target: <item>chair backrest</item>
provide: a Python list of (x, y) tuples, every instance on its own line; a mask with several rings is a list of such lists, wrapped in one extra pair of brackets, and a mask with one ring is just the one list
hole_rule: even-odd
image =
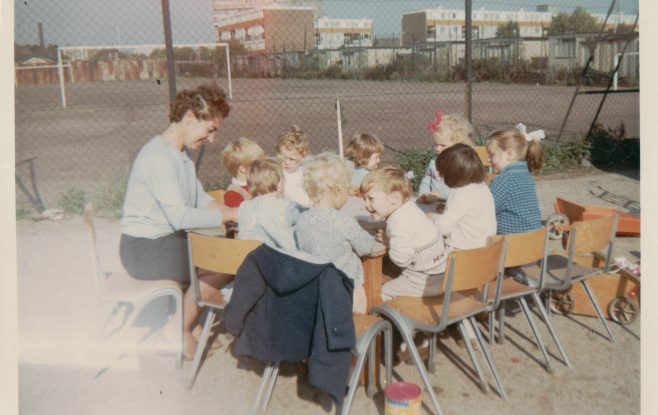
[(101, 270), (96, 241), (96, 234), (93, 219), (93, 207), (91, 203), (86, 203), (83, 213), (83, 218), (87, 237), (89, 257), (91, 261), (93, 282), (95, 290), (98, 296), (102, 297), (105, 290), (105, 282), (106, 274)]
[(488, 173), (492, 173), (492, 168), (488, 153), (486, 147), (487, 146), (473, 146), (473, 148), (477, 153), (483, 165)]
[(501, 238), (486, 247), (467, 250), (459, 250), (450, 252), (447, 265), (446, 291), (451, 288), (451, 291), (481, 290), (486, 285), (497, 278), (502, 271), (506, 244), (505, 238)]
[[(506, 234), (504, 237), (507, 242), (507, 246), (504, 264), (505, 268), (516, 267), (536, 262), (544, 259), (547, 253), (548, 245), (548, 232), (546, 226), (532, 231), (514, 234)], [(489, 238), (489, 244), (503, 238), (504, 235), (496, 235)]]
[(225, 190), (223, 189), (216, 189), (218, 190), (213, 190), (206, 193), (212, 197), (219, 203), (223, 205), (224, 205), (224, 198)]
[(231, 239), (204, 235), (193, 233), (188, 233), (188, 240), (190, 256), (190, 264), (196, 267), (219, 273), (234, 275), (246, 256), (252, 251), (261, 245), (262, 241)]
[(575, 222), (571, 225), (571, 234), (567, 244), (567, 251), (571, 257), (573, 257), (584, 254), (589, 254), (606, 248), (610, 251), (615, 237), (617, 224), (617, 212), (610, 216), (604, 216), (598, 219)]

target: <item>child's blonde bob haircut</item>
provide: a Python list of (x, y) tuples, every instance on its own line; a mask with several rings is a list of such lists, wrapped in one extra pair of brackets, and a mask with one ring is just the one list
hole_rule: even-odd
[(368, 173), (364, 178), (360, 186), (360, 193), (364, 195), (374, 187), (378, 188), (388, 195), (396, 191), (401, 193), (404, 203), (411, 198), (413, 191), (411, 183), (402, 170), (395, 167), (382, 167)]
[(384, 146), (382, 142), (376, 137), (366, 133), (356, 133), (345, 148), (345, 158), (352, 161), (355, 165), (355, 167), (363, 167), (367, 165), (371, 156), (376, 153), (382, 154)]
[(432, 133), (432, 137), (435, 139), (441, 136), (447, 135), (451, 140), (453, 144), (463, 143), (473, 147), (474, 144), (470, 137), (474, 129), (465, 117), (455, 114), (447, 114), (442, 117), (437, 129)]
[(312, 201), (317, 202), (329, 191), (338, 189), (349, 188), (351, 183), (351, 171), (346, 162), (333, 153), (325, 152), (311, 157), (304, 162), (304, 187), (309, 197)]
[(270, 159), (262, 159), (260, 160), (255, 160), (249, 167), (247, 171), (247, 184), (249, 192), (254, 197), (270, 193), (277, 192), (279, 183), (284, 179), (282, 168), (277, 161)]
[(256, 160), (263, 159), (265, 156), (263, 149), (255, 142), (245, 137), (242, 137), (238, 139), (230, 141), (222, 151), (223, 162), (225, 167), (230, 174), (235, 177), (237, 175), (239, 167), (243, 166), (247, 167)]
[(290, 151), (294, 151), (298, 153), (304, 158), (308, 152), (310, 145), (309, 138), (299, 126), (293, 125), (290, 130), (278, 138), (277, 147), (277, 152), (284, 148)]

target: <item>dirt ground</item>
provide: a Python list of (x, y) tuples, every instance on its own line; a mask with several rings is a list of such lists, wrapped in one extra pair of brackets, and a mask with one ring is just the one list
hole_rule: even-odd
[[(157, 303), (147, 309), (124, 339), (111, 339), (101, 345), (94, 337), (113, 306), (96, 298), (90, 275), (90, 265), (81, 218), (72, 218), (59, 221), (19, 222), (17, 232), (18, 268), (18, 307), (19, 397), (20, 413), (24, 415), (69, 414), (191, 414), (196, 413), (247, 414), (254, 398), (262, 367), (258, 362), (238, 359), (231, 354), (229, 336), (220, 333), (223, 346), (204, 362), (193, 390), (184, 389), (191, 364), (185, 363), (182, 370), (175, 369), (173, 357), (157, 354), (151, 338), (139, 339), (162, 324), (161, 312), (165, 304)], [(458, 347), (451, 339), (443, 340), (436, 360), (437, 369), (431, 378), (445, 414), (640, 414), (640, 319), (626, 327), (610, 323), (616, 343), (605, 340), (600, 323), (594, 318), (573, 315), (554, 317), (554, 323), (573, 366), (568, 368), (560, 362), (558, 351), (542, 325), (540, 331), (552, 358), (554, 373), (549, 373), (540, 365), (541, 355), (534, 345), (526, 322), (518, 311), (510, 310), (506, 343), (492, 348), (494, 360), (509, 398), (503, 402), (492, 387), (485, 395), (480, 391), (465, 350)], [(541, 178), (537, 185), (544, 217), (553, 212), (552, 203), (557, 195), (582, 203), (618, 207), (622, 210), (640, 206), (640, 181), (633, 175), (593, 171), (579, 176)], [(275, 387), (268, 414), (323, 414), (328, 412), (329, 398), (307, 386), (299, 365), (285, 364)], [(103, 267), (109, 271), (119, 266), (117, 250), (120, 230), (117, 221), (97, 219), (98, 243)], [(384, 398), (381, 390), (371, 400), (360, 387), (353, 405), (351, 414), (384, 414)], [(640, 238), (619, 237), (613, 256), (623, 255), (632, 261), (640, 260)], [(413, 366), (399, 364), (394, 369), (394, 379), (422, 383)], [(117, 350), (129, 352), (119, 361), (111, 358)], [(423, 396), (426, 411), (430, 402), (426, 392)]]

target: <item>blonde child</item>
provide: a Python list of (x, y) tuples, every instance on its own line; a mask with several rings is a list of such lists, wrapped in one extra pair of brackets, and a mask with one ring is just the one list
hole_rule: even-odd
[(288, 132), (279, 137), (277, 145), (277, 156), (282, 166), (284, 177), (284, 197), (297, 203), (302, 207), (309, 207), (311, 202), (303, 186), (303, 162), (308, 153), (310, 144), (308, 137), (299, 127), (293, 125)]
[(466, 144), (458, 143), (442, 151), (438, 156), (436, 162), (438, 173), (450, 190), (444, 213), (435, 217), (434, 221), (437, 225), (439, 232), (445, 237), (446, 247), (448, 251), (455, 249), (472, 249), (485, 246), (488, 237), (496, 234), (496, 222), (494, 201), (491, 193), (485, 182), (485, 174), (483, 165), (476, 151)]
[(352, 174), (351, 186), (358, 189), (362, 180), (368, 172), (377, 168), (380, 162), (384, 146), (380, 140), (374, 136), (366, 133), (356, 133), (345, 148), (345, 158), (353, 163), (354, 168)]
[(222, 152), (224, 166), (232, 176), (231, 183), (224, 194), (224, 205), (231, 207), (238, 207), (245, 200), (251, 199), (252, 195), (248, 191), (246, 179), (246, 172), (250, 165), (256, 160), (263, 159), (265, 155), (263, 149), (255, 142), (245, 137), (241, 137), (228, 143)]
[(447, 199), (449, 190), (438, 174), (436, 164), (437, 157), (442, 151), (451, 146), (458, 143), (462, 143), (473, 146), (473, 144), (470, 138), (473, 129), (468, 120), (459, 115), (453, 114), (444, 115), (443, 110), (437, 110), (435, 117), (428, 125), (428, 129), (431, 133), (436, 155), (429, 163), (425, 174), (419, 186), (418, 192), (420, 196), (418, 200), (421, 203), (430, 203), (439, 199)]
[(391, 167), (384, 167), (368, 173), (361, 183), (360, 190), (364, 196), (366, 208), (376, 219), (386, 219), (387, 225), (382, 241), (388, 246), (388, 254), (393, 263), (403, 270), (398, 277), (383, 285), (381, 293), (382, 300), (386, 301), (398, 296), (426, 297), (439, 295), (442, 291), (443, 275), (447, 258), (444, 242), (435, 225), (411, 199), (412, 193), (412, 186), (402, 170)]
[(337, 210), (346, 203), (350, 187), (351, 173), (347, 163), (333, 153), (322, 153), (309, 159), (304, 167), (304, 180), (305, 188), (312, 202), (310, 209), (301, 213), (295, 226), (295, 236), (298, 249), (331, 262), (354, 282), (353, 311), (359, 313), (366, 313), (366, 298), (363, 286), (364, 278), (360, 257), (372, 252), (375, 246), (375, 238), (362, 228), (355, 218)]
[(293, 226), (297, 219), (299, 212), (295, 204), (284, 198), (282, 193), (284, 180), (281, 166), (274, 160), (265, 159), (254, 161), (248, 169), (246, 175), (249, 192), (253, 195), (253, 199), (244, 201), (238, 210), (238, 239), (253, 239), (260, 240), (269, 245), (276, 248), (282, 248), (289, 251), (296, 251), (296, 245), (293, 232)]
[(527, 232), (541, 227), (541, 212), (536, 191), (534, 177), (529, 173), (538, 171), (542, 168), (544, 159), (542, 150), (538, 141), (514, 128), (494, 131), (487, 137), (486, 145), (494, 170), (499, 173), (492, 181), (489, 187), (495, 203), (495, 210), (498, 234), (505, 234)]

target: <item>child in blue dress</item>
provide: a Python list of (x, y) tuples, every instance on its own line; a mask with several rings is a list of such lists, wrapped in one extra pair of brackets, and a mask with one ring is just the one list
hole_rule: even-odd
[(514, 128), (494, 131), (487, 137), (486, 145), (494, 170), (499, 173), (492, 181), (489, 187), (494, 199), (498, 234), (506, 234), (527, 232), (541, 227), (541, 212), (536, 191), (534, 176), (530, 174), (538, 171), (542, 168), (544, 160), (542, 149), (537, 139)]

